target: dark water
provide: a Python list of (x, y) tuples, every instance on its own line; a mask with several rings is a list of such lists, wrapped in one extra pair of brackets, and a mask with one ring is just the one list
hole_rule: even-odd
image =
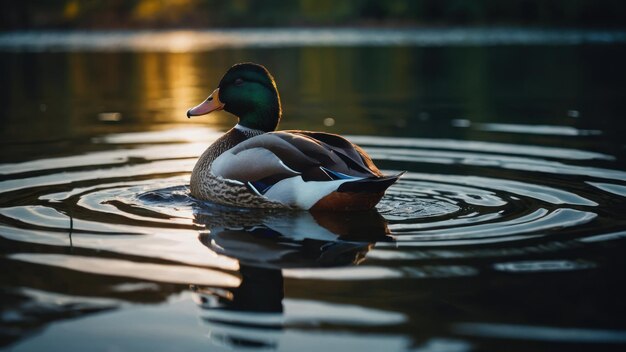
[[(626, 44), (601, 38), (594, 41), (513, 41), (513, 46), (491, 41), (375, 42), (324, 43), (206, 48), (189, 52), (165, 52), (166, 47), (106, 50), (99, 46), (62, 47), (50, 53), (39, 47), (1, 46), (0, 153), (1, 344), (8, 350), (110, 351), (115, 350), (280, 350), (449, 351), (494, 350), (523, 351), (624, 349), (626, 342), (626, 285), (626, 162), (625, 155)], [(345, 135), (365, 148), (385, 172), (408, 171), (373, 212), (352, 214), (288, 213), (230, 209), (196, 201), (188, 196), (188, 179), (196, 157), (235, 120), (225, 113), (187, 121), (184, 111), (207, 97), (229, 65), (243, 61), (263, 62), (277, 78), (285, 112), (281, 127), (331, 131)]]

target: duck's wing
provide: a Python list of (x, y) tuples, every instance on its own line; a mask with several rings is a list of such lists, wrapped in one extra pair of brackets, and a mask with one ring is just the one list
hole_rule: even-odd
[(382, 177), (382, 173), (376, 168), (371, 159), (362, 149), (340, 136), (328, 133), (301, 131), (279, 131), (256, 136), (241, 143), (224, 153), (213, 162), (211, 170), (214, 175), (242, 182), (261, 182), (268, 185), (273, 184), (283, 179), (295, 176), (301, 176), (304, 181), (327, 181), (350, 178), (373, 178)]
[(303, 209), (338, 210), (361, 210), (370, 209), (378, 203), (387, 188), (398, 179), (401, 175), (383, 176), (363, 150), (340, 136), (325, 133), (297, 131), (282, 131), (269, 133), (250, 138), (220, 155), (211, 165), (211, 172), (216, 176), (245, 184), (249, 191), (271, 200), (291, 207)]
[[(304, 139), (294, 138), (294, 144), (306, 140), (305, 144), (300, 146), (305, 153), (311, 149), (307, 146), (312, 143), (319, 145), (330, 154), (338, 156), (343, 161), (334, 165), (324, 165), (324, 167), (337, 167), (343, 169), (347, 175), (359, 176), (359, 174), (363, 174), (363, 176), (370, 177), (374, 176), (379, 177), (383, 176), (379, 169), (375, 166), (372, 160), (363, 149), (344, 138), (335, 134), (320, 132), (302, 131), (292, 130), (294, 131), (283, 131), (291, 136), (305, 137)], [(342, 172), (338, 168), (337, 171)]]

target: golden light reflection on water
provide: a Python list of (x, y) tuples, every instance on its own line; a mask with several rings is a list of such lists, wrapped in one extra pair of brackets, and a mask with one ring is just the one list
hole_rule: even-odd
[[(162, 123), (187, 124), (210, 124), (226, 116), (221, 114), (189, 120), (186, 116), (186, 111), (207, 97), (223, 72), (221, 65), (201, 65), (197, 63), (202, 57), (195, 54), (180, 53), (186, 45), (193, 45), (185, 33), (178, 33), (171, 36), (176, 51), (165, 53), (146, 53), (139, 55), (128, 55), (113, 53), (68, 53), (68, 64), (60, 80), (44, 80), (48, 84), (54, 82), (54, 86), (42, 86), (40, 94), (49, 97), (41, 101), (55, 111), (62, 109), (68, 111), (60, 116), (67, 120), (67, 124), (57, 118), (55, 128), (63, 127), (75, 134), (83, 126), (95, 129), (100, 133), (125, 131), (129, 128), (116, 129), (117, 124), (121, 127), (129, 123), (150, 128)], [(28, 93), (18, 89), (15, 101), (25, 100), (23, 105), (28, 106), (33, 105)], [(115, 120), (101, 118), (103, 116), (116, 116)], [(27, 77), (20, 78), (27, 81)]]
[[(102, 135), (130, 131), (169, 128), (166, 124), (191, 126), (201, 124), (223, 130), (235, 124), (237, 119), (225, 112), (219, 112), (187, 120), (186, 111), (206, 98), (218, 84), (221, 77), (230, 66), (238, 62), (251, 61), (265, 64), (276, 78), (283, 99), (284, 118), (279, 127), (285, 129), (294, 128), (345, 133), (377, 133), (380, 128), (367, 121), (376, 110), (371, 108), (379, 94), (398, 95), (391, 88), (401, 85), (403, 97), (415, 89), (413, 81), (404, 79), (407, 63), (415, 59), (410, 50), (398, 50), (383, 62), (385, 69), (375, 69), (382, 62), (375, 57), (373, 61), (359, 51), (330, 48), (303, 47), (299, 49), (269, 50), (260, 53), (246, 49), (231, 49), (219, 52), (183, 52), (195, 44), (192, 32), (180, 31), (161, 35), (158, 39), (172, 43), (170, 52), (73, 52), (56, 54), (54, 59), (43, 60), (33, 57), (35, 68), (30, 71), (18, 69), (11, 72), (13, 85), (11, 96), (15, 106), (37, 107), (45, 103), (47, 112), (24, 110), (32, 122), (32, 114), (42, 118), (28, 131), (35, 136), (48, 135), (51, 131), (63, 135), (90, 134)], [(7, 112), (18, 124), (25, 120), (19, 110)], [(28, 82), (36, 91), (25, 86), (21, 87), (20, 82)], [(335, 125), (324, 124), (330, 117), (335, 121)], [(27, 72), (37, 72), (32, 78)], [(54, 120), (47, 118), (54, 114)]]
[(142, 97), (141, 101), (145, 103), (145, 111), (153, 111), (158, 120), (162, 120), (174, 122), (182, 122), (187, 120), (185, 113), (188, 108), (198, 103), (199, 99), (205, 92), (199, 88), (201, 85), (200, 74), (196, 69), (193, 56), (175, 53), (162, 54), (154, 53), (149, 53), (142, 58), (140, 67), (141, 73), (141, 88), (140, 93)]
[[(11, 84), (8, 95), (12, 104), (5, 104), (4, 138), (43, 140), (52, 136), (101, 135), (130, 131), (141, 131), (168, 128), (172, 125), (196, 126), (201, 124), (223, 131), (236, 123), (236, 118), (225, 112), (217, 112), (210, 115), (187, 119), (185, 112), (205, 99), (218, 84), (221, 77), (230, 66), (239, 62), (252, 61), (266, 65), (276, 79), (283, 103), (284, 114), (279, 129), (319, 130), (343, 134), (362, 134), (373, 135), (397, 133), (417, 135), (431, 135), (431, 121), (444, 115), (457, 117), (470, 116), (477, 122), (492, 122), (502, 118), (497, 112), (494, 95), (485, 95), (485, 91), (511, 92), (514, 88), (497, 78), (504, 72), (508, 75), (516, 74), (503, 66), (494, 66), (489, 63), (494, 53), (485, 48), (425, 49), (399, 46), (356, 48), (304, 46), (297, 48), (235, 48), (207, 51), (180, 52), (199, 45), (193, 31), (154, 33), (156, 40), (171, 43), (172, 50), (147, 52), (77, 52), (55, 53), (46, 59), (38, 55), (26, 56), (14, 62), (18, 67), (8, 72)], [(540, 74), (520, 78), (524, 85), (535, 87), (532, 93), (545, 100), (556, 88), (564, 96), (577, 96), (580, 89), (577, 80), (565, 86), (554, 83), (544, 86)], [(573, 59), (565, 71), (576, 72), (576, 51), (572, 49)], [(462, 132), (471, 137), (475, 130), (467, 127)], [(600, 109), (611, 104), (594, 104), (594, 108)], [(572, 106), (563, 104), (562, 111), (571, 110)], [(98, 117), (116, 116), (115, 120)]]

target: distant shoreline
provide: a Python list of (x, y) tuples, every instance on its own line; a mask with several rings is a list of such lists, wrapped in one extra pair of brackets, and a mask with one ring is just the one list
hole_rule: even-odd
[(494, 46), (517, 45), (552, 45), (556, 46), (626, 44), (626, 30), (555, 29), (543, 28), (497, 27), (468, 27), (370, 28), (255, 28), (191, 30), (57, 30), (0, 32), (0, 51), (8, 52), (15, 51), (157, 51), (174, 52), (205, 51), (228, 48), (265, 47), (269, 48), (309, 46), (408, 46), (423, 47), (446, 46)]

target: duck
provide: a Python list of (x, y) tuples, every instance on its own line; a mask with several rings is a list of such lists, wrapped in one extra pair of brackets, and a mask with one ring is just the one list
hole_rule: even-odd
[(395, 175), (384, 175), (376, 166), (369, 155), (359, 146), (336, 134), (314, 131), (292, 130), (276, 130), (282, 117), (281, 101), (275, 79), (264, 65), (248, 62), (231, 66), (206, 100), (187, 111), (187, 118), (204, 115), (223, 110), (237, 117), (239, 122), (211, 144), (200, 156), (193, 169), (190, 180), (190, 193), (194, 198), (222, 205), (244, 208), (295, 209), (314, 211), (362, 211), (374, 208), (389, 187), (396, 182), (403, 173)]

